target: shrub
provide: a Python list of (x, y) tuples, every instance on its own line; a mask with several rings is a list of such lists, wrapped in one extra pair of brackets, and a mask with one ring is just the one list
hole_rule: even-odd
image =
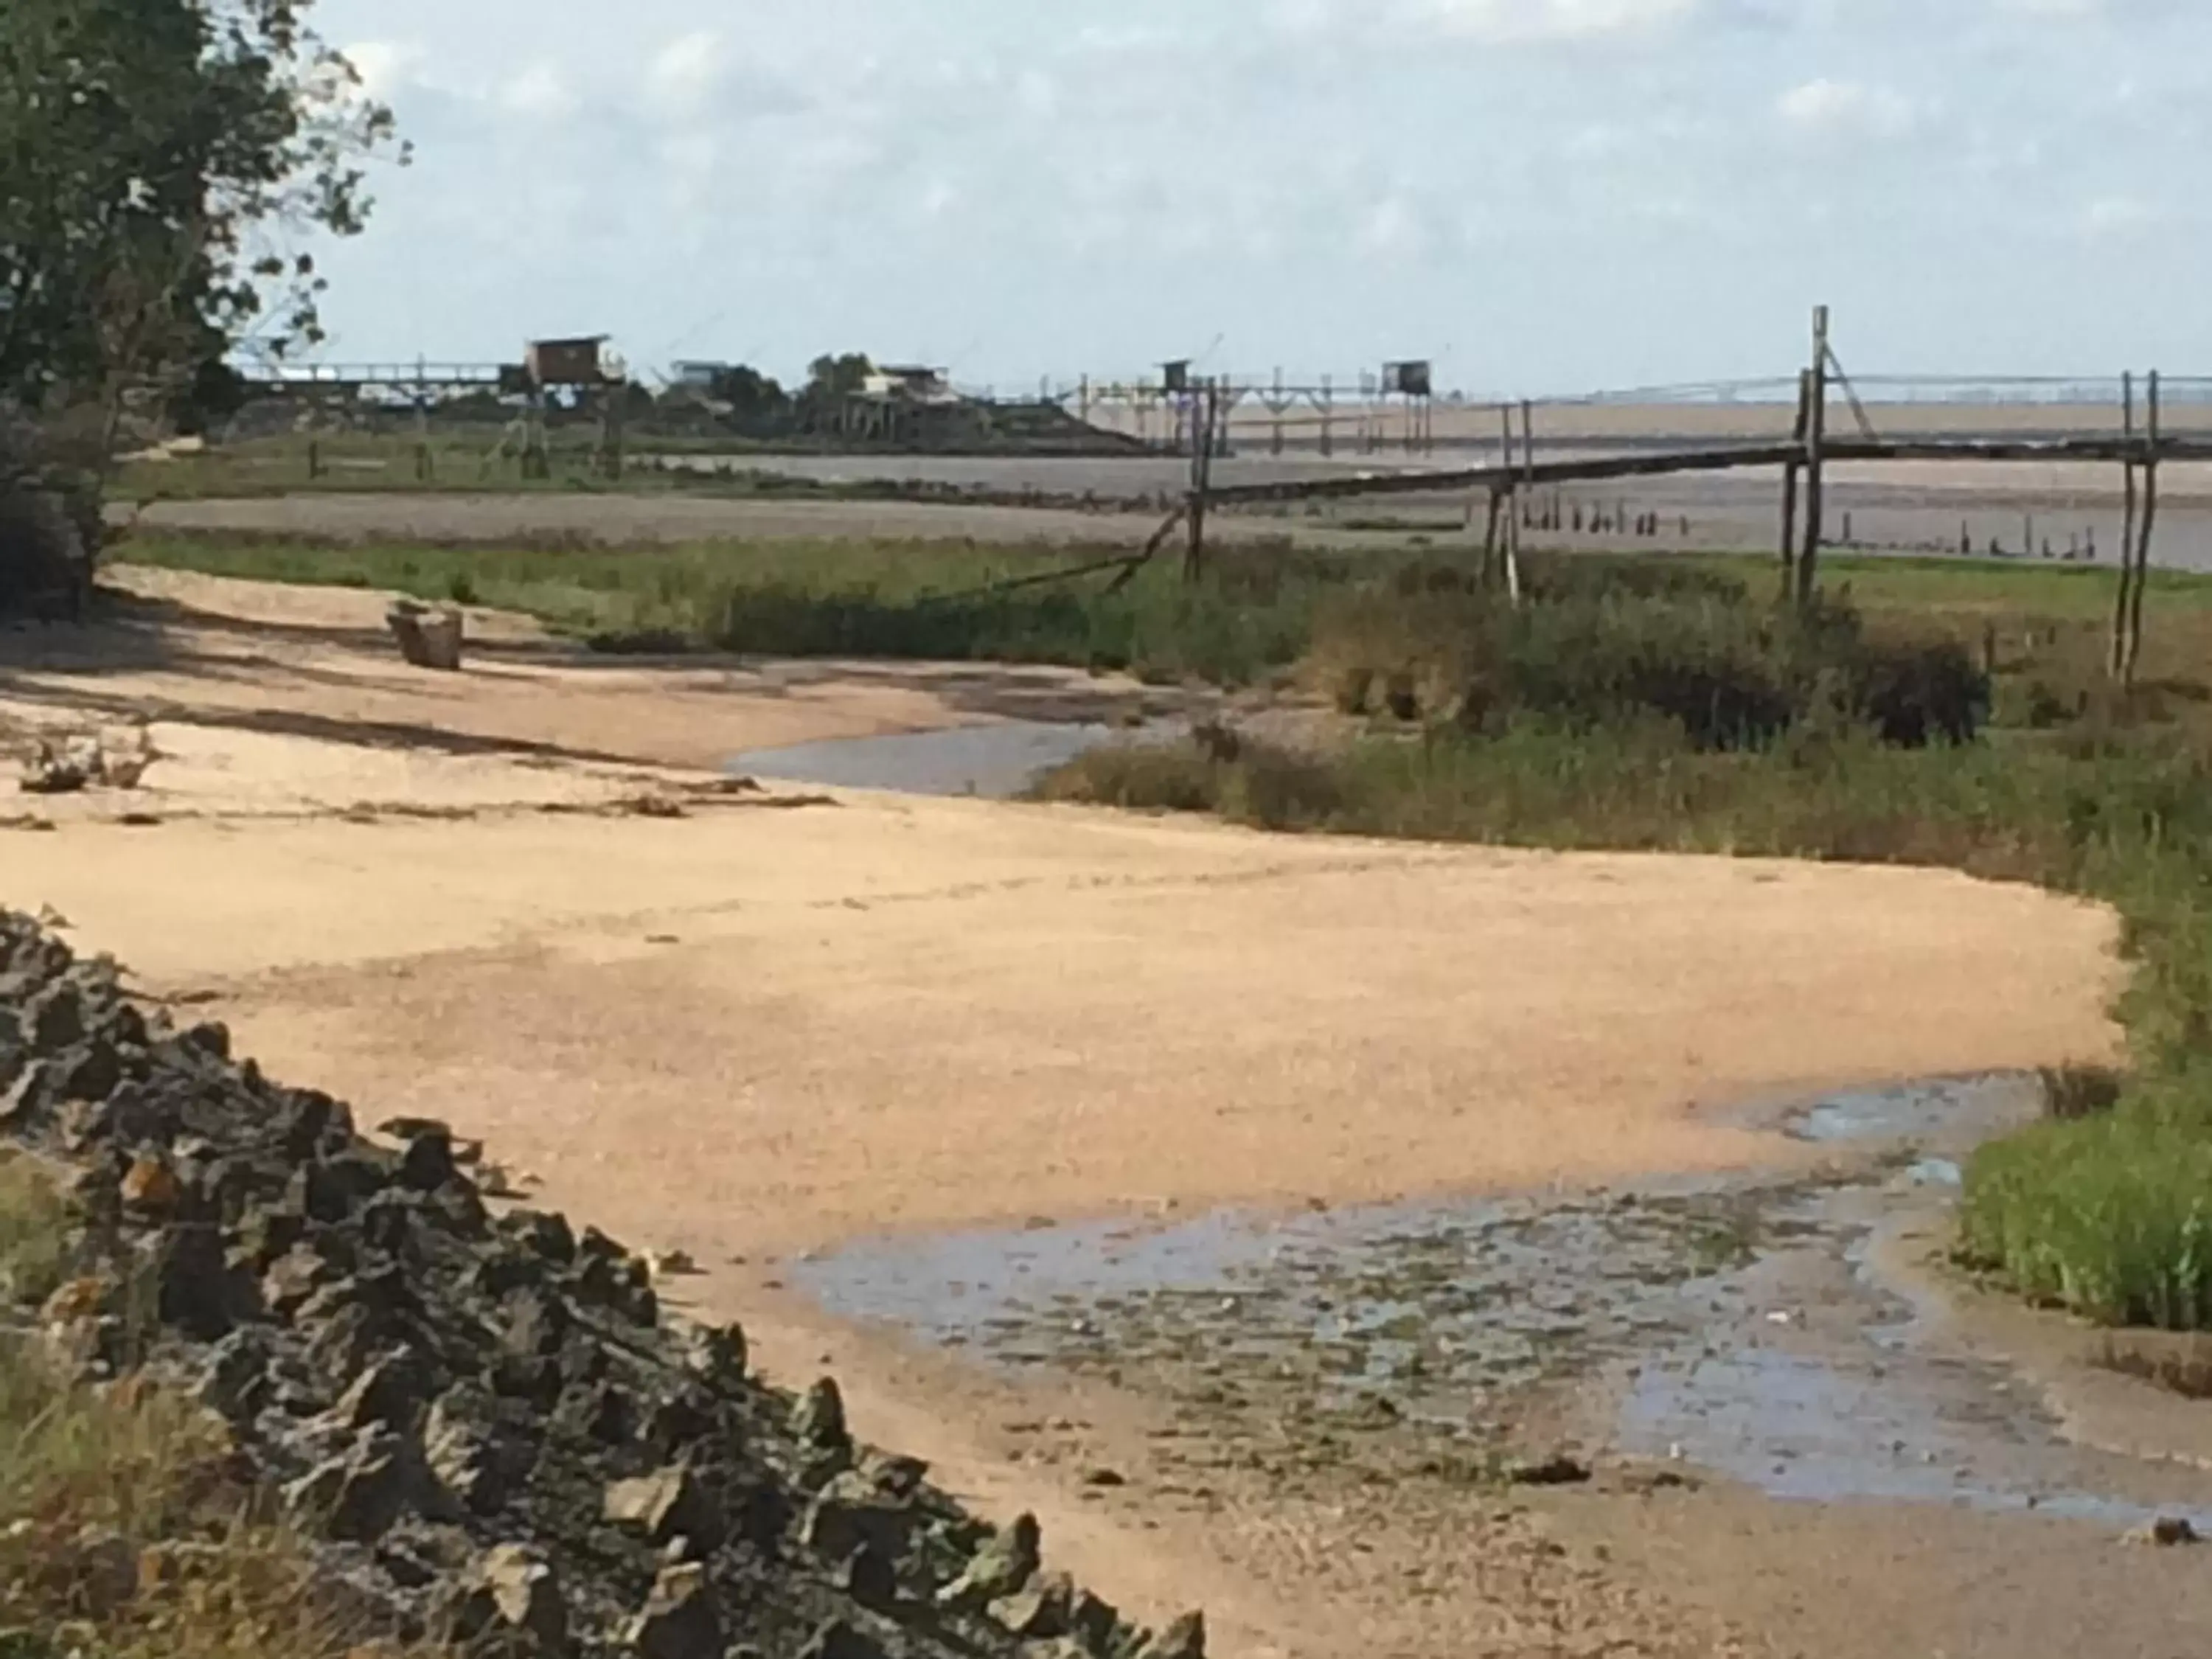
[(88, 600), (102, 530), (97, 495), (83, 480), (54, 461), (45, 442), (27, 421), (0, 410), (0, 615), (80, 616)]

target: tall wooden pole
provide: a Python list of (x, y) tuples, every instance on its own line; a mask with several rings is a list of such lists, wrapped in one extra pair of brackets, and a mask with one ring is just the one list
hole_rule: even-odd
[(2148, 376), (2147, 410), (2147, 457), (2143, 467), (2142, 501), (2138, 547), (2135, 557), (2136, 574), (2130, 592), (2124, 680), (2131, 688), (2138, 672), (2143, 641), (2143, 615), (2154, 533), (2158, 507), (2159, 448), (2161, 434), (2161, 389), (2160, 372), (2153, 370)]
[[(1784, 603), (1793, 603), (1796, 594), (1797, 520), (1801, 461), (1794, 458), (1784, 465), (1781, 518), (1780, 556)], [(1797, 398), (1791, 442), (1802, 447), (1808, 439), (1811, 395), (1810, 373), (1802, 370), (1798, 378)]]
[[(1516, 490), (1509, 483), (1499, 495), (1493, 495), (1493, 502), (1504, 517), (1504, 531), (1501, 552), (1507, 588), (1511, 603), (1518, 608), (1521, 594), (1521, 577), (1519, 560), (1521, 501)], [(1499, 406), (1503, 427), (1503, 454), (1504, 467), (1510, 471), (1515, 453), (1514, 405), (1508, 402)]]
[(1494, 486), (1488, 493), (1487, 513), (1480, 567), (1480, 579), (1485, 588), (1495, 587), (1498, 574), (1499, 535), (1503, 495)]
[(1196, 581), (1202, 573), (1205, 550), (1205, 529), (1218, 408), (1218, 384), (1210, 379), (1201, 384), (1192, 406), (1192, 465), (1188, 543), (1185, 571), (1187, 580)]
[(1809, 608), (1817, 592), (1818, 562), (1824, 530), (1824, 459), (1827, 373), (1830, 348), (1830, 310), (1826, 305), (1816, 307), (1814, 319), (1814, 360), (1809, 374), (1806, 445), (1805, 523), (1797, 574), (1797, 596), (1800, 607)]
[[(2136, 465), (2130, 449), (2123, 447), (2124, 516), (2119, 546), (2119, 580), (2117, 589), (2108, 664), (2110, 678), (2119, 681), (2126, 676), (2132, 589), (2135, 579), (2137, 504)], [(2123, 437), (2130, 446), (2136, 432), (2134, 379), (2132, 371), (2124, 373), (2122, 379)]]

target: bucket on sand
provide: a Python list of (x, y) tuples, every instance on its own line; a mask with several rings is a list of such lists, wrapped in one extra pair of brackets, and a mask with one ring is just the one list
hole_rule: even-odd
[(459, 610), (447, 606), (434, 611), (410, 600), (396, 603), (387, 614), (387, 623), (406, 661), (416, 667), (450, 672), (460, 670), (464, 630), (464, 616)]

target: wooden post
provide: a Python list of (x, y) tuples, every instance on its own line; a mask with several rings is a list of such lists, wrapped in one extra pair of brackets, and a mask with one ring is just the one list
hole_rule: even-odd
[[(2131, 453), (2124, 448), (2124, 520), (2119, 547), (2119, 580), (2117, 589), (2108, 665), (2110, 676), (2117, 681), (2124, 678), (2127, 669), (2127, 644), (2130, 618), (2136, 519), (2136, 472)], [(2123, 436), (2130, 445), (2135, 434), (2134, 376), (2131, 371), (2123, 374)]]
[(1516, 610), (1521, 606), (1522, 597), (1520, 514), (1509, 503), (1510, 516), (1505, 551), (1505, 577), (1510, 602)]
[(1331, 376), (1323, 374), (1320, 398), (1321, 424), (1320, 441), (1321, 453), (1325, 459), (1334, 455), (1333, 411), (1334, 393)]
[[(1781, 562), (1783, 576), (1783, 596), (1785, 603), (1794, 602), (1796, 594), (1797, 519), (1801, 462), (1794, 458), (1784, 465), (1781, 532)], [(1796, 410), (1793, 426), (1792, 444), (1804, 445), (1808, 431), (1811, 386), (1809, 373), (1800, 371)]]
[(1521, 404), (1522, 432), (1522, 436), (1524, 472), (1532, 472), (1535, 463), (1533, 432), (1533, 403), (1524, 398)]
[(1498, 578), (1499, 548), (1499, 536), (1503, 495), (1494, 486), (1488, 493), (1487, 512), (1480, 576), (1486, 589), (1494, 586)]
[(2143, 641), (2143, 613), (2158, 503), (2159, 449), (2161, 434), (2161, 386), (2160, 372), (2153, 370), (2148, 376), (2147, 392), (2147, 457), (2143, 468), (2142, 499), (2139, 543), (2135, 559), (2136, 574), (2130, 593), (2124, 681), (2131, 688), (2138, 672)]
[(1797, 572), (1797, 598), (1800, 607), (1809, 608), (1817, 592), (1818, 562), (1824, 527), (1824, 453), (1831, 311), (1824, 305), (1815, 308), (1814, 321), (1814, 361), (1808, 377), (1805, 494), (1806, 520)]
[(1192, 481), (1189, 516), (1189, 535), (1186, 562), (1186, 580), (1195, 582), (1203, 573), (1205, 527), (1215, 439), (1215, 428), (1219, 409), (1218, 382), (1209, 380), (1204, 382), (1192, 403)]

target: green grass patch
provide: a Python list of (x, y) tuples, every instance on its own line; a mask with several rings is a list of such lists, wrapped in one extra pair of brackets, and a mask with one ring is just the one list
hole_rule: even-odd
[[(1194, 587), (1165, 560), (1115, 592), (1095, 550), (982, 547), (924, 542), (835, 540), (763, 541), (635, 550), (546, 546), (319, 545), (272, 538), (133, 536), (116, 553), (123, 562), (244, 579), (372, 589), (522, 611), (610, 652), (709, 648), (785, 657), (856, 656), (939, 660), (1000, 660), (1133, 672), (1151, 679), (1244, 684), (1293, 662), (1305, 648), (1319, 597), (1346, 579), (1343, 565), (1316, 559), (1279, 572), (1264, 554), (1222, 558), (1211, 581)], [(1072, 574), (1065, 583), (1030, 580), (1057, 571)]]

